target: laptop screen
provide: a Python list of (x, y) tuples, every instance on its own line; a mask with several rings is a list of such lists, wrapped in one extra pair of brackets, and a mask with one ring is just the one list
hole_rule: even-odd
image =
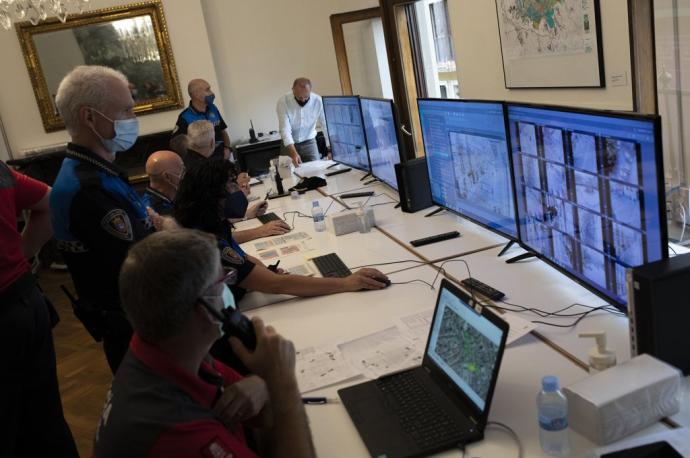
[(427, 354), (436, 364), (479, 409), (484, 411), (500, 349), (503, 331), (485, 317), (476, 313), (470, 306), (448, 289), (443, 288), (440, 293), (437, 309), (431, 329), (427, 350)]

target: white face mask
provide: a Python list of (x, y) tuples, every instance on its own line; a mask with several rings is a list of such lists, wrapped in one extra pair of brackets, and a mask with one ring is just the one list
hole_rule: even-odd
[[(226, 309), (231, 308), (236, 310), (236, 305), (235, 301), (234, 296), (231, 291), (227, 284), (223, 283), (223, 289), (221, 295), (223, 308)], [(223, 334), (223, 322), (219, 320), (218, 324), (219, 330), (219, 335), (222, 336)]]
[(115, 133), (115, 137), (111, 139), (105, 139), (92, 127), (93, 132), (99, 137), (105, 149), (114, 154), (130, 149), (135, 143), (139, 134), (139, 123), (136, 117), (120, 120), (113, 120), (97, 110), (93, 109), (92, 110), (97, 113), (105, 119), (113, 123)]

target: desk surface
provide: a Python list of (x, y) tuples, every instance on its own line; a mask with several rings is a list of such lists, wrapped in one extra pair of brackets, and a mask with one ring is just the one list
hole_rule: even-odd
[[(390, 274), (393, 283), (413, 282), (408, 284), (394, 284), (384, 290), (339, 294), (314, 298), (284, 298), (282, 302), (250, 311), (250, 315), (260, 316), (293, 341), (297, 348), (340, 342), (381, 330), (393, 324), (396, 317), (412, 314), (435, 306), (436, 292), (417, 280), (432, 281), (438, 272), (430, 266), (409, 263), (380, 268)], [(295, 218), (295, 230), (308, 232), (314, 253), (336, 252), (350, 266), (418, 257), (431, 259), (452, 256), (460, 243), (466, 243), (467, 249), (481, 249), (504, 240), (482, 228), (449, 214), (424, 219), (423, 213), (405, 214), (387, 205), (376, 206), (377, 223), (382, 229), (336, 237), (328, 232), (314, 233), (312, 220)], [(490, 420), (504, 422), (516, 430), (522, 441), (526, 456), (543, 456), (539, 445), (535, 401), (541, 377), (547, 373), (559, 376), (562, 384), (567, 385), (587, 376), (586, 372), (558, 351), (531, 334), (517, 341), (506, 350), (491, 410)], [(503, 258), (496, 257), (501, 248), (491, 248), (464, 256), (474, 276), (505, 292), (509, 302), (553, 311), (576, 302), (594, 306), (603, 305), (604, 301), (546, 264), (535, 259), (512, 265), (505, 264), (504, 259), (521, 251), (515, 247)], [(342, 404), (331, 404), (323, 406), (308, 406), (307, 410), (318, 454), (322, 456), (367, 456), (366, 450)], [(585, 319), (576, 328), (563, 330), (539, 325), (537, 331), (555, 347), (559, 347), (579, 361), (587, 362), (587, 352), (595, 342), (577, 337), (577, 332), (601, 329), (607, 330), (609, 344), (621, 361), (629, 358), (627, 318), (601, 313)], [(511, 438), (501, 430), (489, 428), (484, 441), (469, 446), (470, 456), (514, 456), (518, 452)], [(438, 257), (424, 249), (409, 251), (406, 241), (419, 236), (415, 231), (423, 231), (432, 220), (435, 232), (458, 229), (466, 236), (448, 243), (428, 246), (444, 254)], [(269, 209), (282, 216), (282, 211), (300, 211), (309, 215), (312, 200), (318, 199), (325, 208), (331, 198), (312, 191), (298, 199), (284, 198), (271, 201)], [(329, 178), (329, 188), (321, 191), (338, 192), (352, 189), (362, 172), (355, 171)], [(592, 449), (594, 445), (571, 430), (571, 442), (576, 456)], [(467, 277), (466, 267), (460, 262), (449, 262), (444, 267), (450, 276), (460, 279)], [(364, 380), (359, 379), (314, 391), (309, 394), (336, 397), (337, 389)], [(305, 254), (287, 255), (281, 266), (304, 262)], [(685, 409), (674, 420), (684, 424), (690, 423), (690, 413)], [(637, 434), (642, 435), (665, 430), (665, 426), (657, 424)], [(257, 253), (254, 240), (243, 245), (250, 254)], [(264, 184), (251, 189), (263, 198)], [(238, 224), (238, 228), (257, 224), (256, 220)], [(336, 201), (329, 213), (343, 208)], [(551, 318), (544, 321), (560, 322), (573, 320)], [(375, 192), (386, 187), (373, 184)], [(324, 164), (311, 164), (315, 171)], [(690, 397), (686, 395), (685, 407), (690, 403)]]

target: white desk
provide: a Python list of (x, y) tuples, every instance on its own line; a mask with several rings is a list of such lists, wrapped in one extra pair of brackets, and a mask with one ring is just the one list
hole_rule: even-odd
[[(274, 326), (280, 333), (294, 341), (297, 348), (343, 341), (380, 330), (394, 323), (394, 317), (411, 314), (434, 306), (437, 292), (420, 283), (395, 285), (380, 291), (341, 294), (316, 298), (298, 299), (249, 312), (253, 316), (259, 316)], [(491, 409), (490, 420), (504, 422), (513, 428), (521, 438), (527, 457), (543, 456), (539, 445), (536, 406), (536, 396), (539, 390), (541, 377), (547, 373), (558, 375), (563, 384), (573, 383), (588, 374), (532, 336), (526, 336), (506, 349)], [(318, 456), (349, 457), (367, 456), (367, 451), (345, 409), (340, 403), (306, 407)], [(466, 456), (517, 456), (517, 449), (512, 439), (504, 431), (489, 428), (483, 441), (470, 446)], [(393, 281), (406, 281), (421, 277), (431, 279), (435, 273), (430, 267), (422, 266), (391, 275)], [(337, 397), (337, 389), (365, 380), (361, 378), (311, 392), (313, 396)], [(574, 451), (579, 455), (595, 445), (571, 430), (571, 441)], [(664, 426), (657, 425), (646, 430), (645, 434), (664, 430)], [(450, 451), (444, 455), (460, 456), (457, 451)], [(535, 367), (534, 361), (539, 361), (539, 367)]]

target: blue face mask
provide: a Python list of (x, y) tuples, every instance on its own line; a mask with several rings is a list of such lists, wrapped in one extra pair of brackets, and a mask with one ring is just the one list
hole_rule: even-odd
[(225, 218), (243, 218), (245, 214), (248, 207), (248, 201), (246, 195), (241, 191), (238, 191), (228, 194), (225, 200), (224, 213)]
[(130, 149), (135, 143), (139, 134), (139, 125), (137, 117), (121, 120), (112, 120), (97, 110), (93, 109), (93, 111), (97, 113), (107, 120), (113, 123), (115, 133), (115, 137), (111, 139), (106, 139), (101, 137), (96, 130), (92, 128), (101, 141), (104, 147), (113, 154)]
[(215, 94), (209, 94), (204, 97), (204, 101), (207, 106), (213, 105), (215, 98)]

